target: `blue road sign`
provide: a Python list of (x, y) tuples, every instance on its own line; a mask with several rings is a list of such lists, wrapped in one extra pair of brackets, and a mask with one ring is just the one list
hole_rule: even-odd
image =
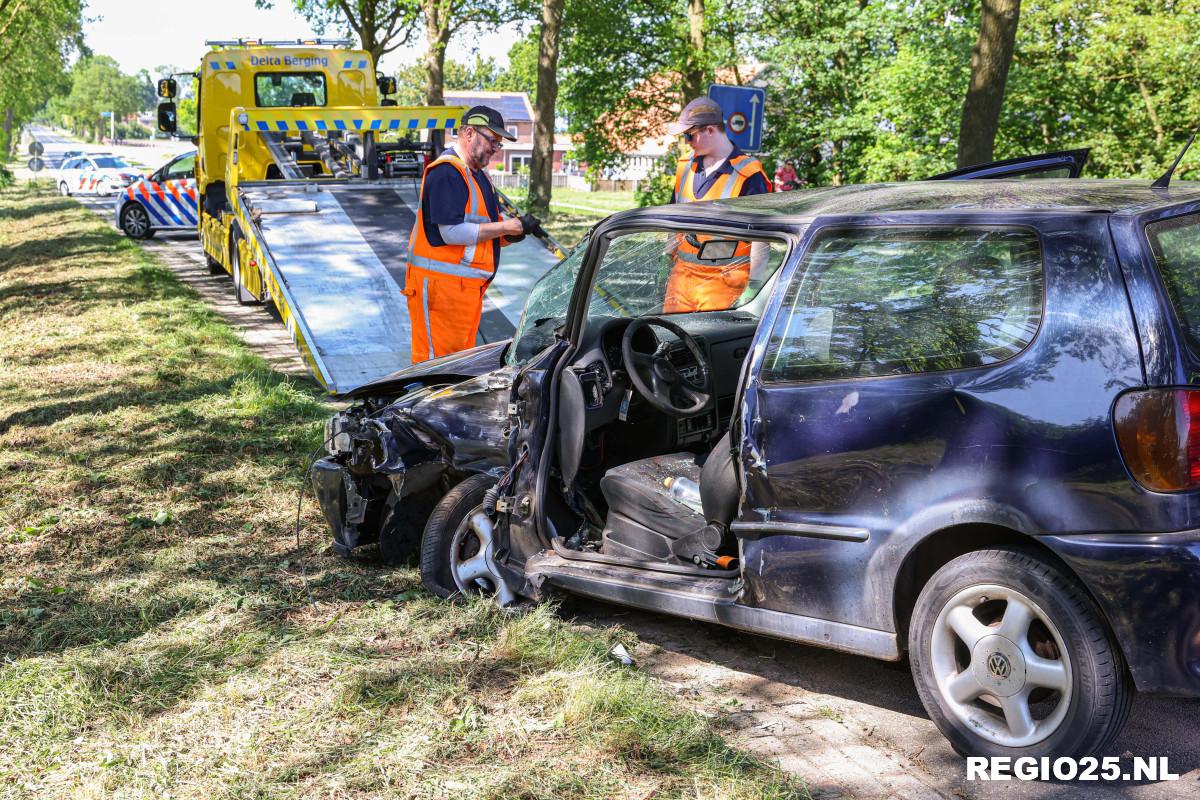
[(758, 151), (761, 147), (765, 98), (764, 90), (750, 87), (719, 85), (714, 84), (709, 86), (708, 97), (721, 106), (726, 122), (726, 130), (732, 142), (743, 151), (750, 152)]

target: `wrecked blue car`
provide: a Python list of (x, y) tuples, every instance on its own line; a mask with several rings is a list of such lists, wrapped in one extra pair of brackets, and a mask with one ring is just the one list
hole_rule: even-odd
[[(1200, 684), (1200, 187), (1182, 182), (1161, 190), (1139, 181), (1017, 180), (1001, 169), (987, 179), (841, 187), (625, 212), (606, 219), (532, 290), (514, 339), (423, 364), (356, 391), (354, 404), (328, 421), (328, 452), (313, 477), (339, 552), (374, 544), (390, 562), (418, 557), (423, 581), (436, 594), (485, 593), (507, 603), (557, 590), (887, 660), (907, 658), (926, 711), (959, 752), (974, 755), (1080, 755), (1104, 749), (1121, 728), (1135, 690), (1197, 696)], [(700, 264), (719, 269), (750, 266), (744, 289), (722, 308), (663, 314), (682, 239)], [(1040, 172), (1018, 163), (1009, 172), (1031, 178), (1066, 173), (1057, 161)]]

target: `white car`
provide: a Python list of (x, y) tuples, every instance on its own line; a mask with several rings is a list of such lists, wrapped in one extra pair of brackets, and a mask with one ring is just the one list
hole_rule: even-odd
[(60, 193), (66, 197), (75, 194), (105, 196), (118, 192), (141, 177), (138, 171), (119, 157), (108, 153), (91, 153), (72, 157), (65, 160), (57, 171), (57, 182)]

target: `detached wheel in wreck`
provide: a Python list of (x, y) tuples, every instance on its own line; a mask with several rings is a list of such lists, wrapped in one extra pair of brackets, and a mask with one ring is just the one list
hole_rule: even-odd
[(1104, 748), (1121, 731), (1134, 693), (1123, 658), (1096, 606), (1077, 581), (1049, 559), (1029, 551), (1008, 548), (971, 552), (949, 562), (928, 581), (916, 603), (909, 635), (910, 662), (919, 695), (932, 720), (961, 755), (1010, 757), (1083, 756)]
[(496, 480), (489, 475), (475, 475), (460, 483), (444, 496), (434, 509), (425, 527), (421, 547), (420, 570), (423, 584), (436, 595), (444, 598), (469, 594), (494, 595), (503, 606), (516, 598), (504, 582), (495, 566), (494, 558), (496, 546), (494, 521), (483, 512), (483, 497)]

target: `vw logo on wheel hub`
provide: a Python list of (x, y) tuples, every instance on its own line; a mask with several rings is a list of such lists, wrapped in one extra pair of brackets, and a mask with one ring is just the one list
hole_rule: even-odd
[(995, 678), (1002, 680), (1008, 679), (1011, 674), (1012, 670), (1011, 663), (1005, 655), (999, 652), (992, 652), (987, 660), (987, 667), (989, 674)]

